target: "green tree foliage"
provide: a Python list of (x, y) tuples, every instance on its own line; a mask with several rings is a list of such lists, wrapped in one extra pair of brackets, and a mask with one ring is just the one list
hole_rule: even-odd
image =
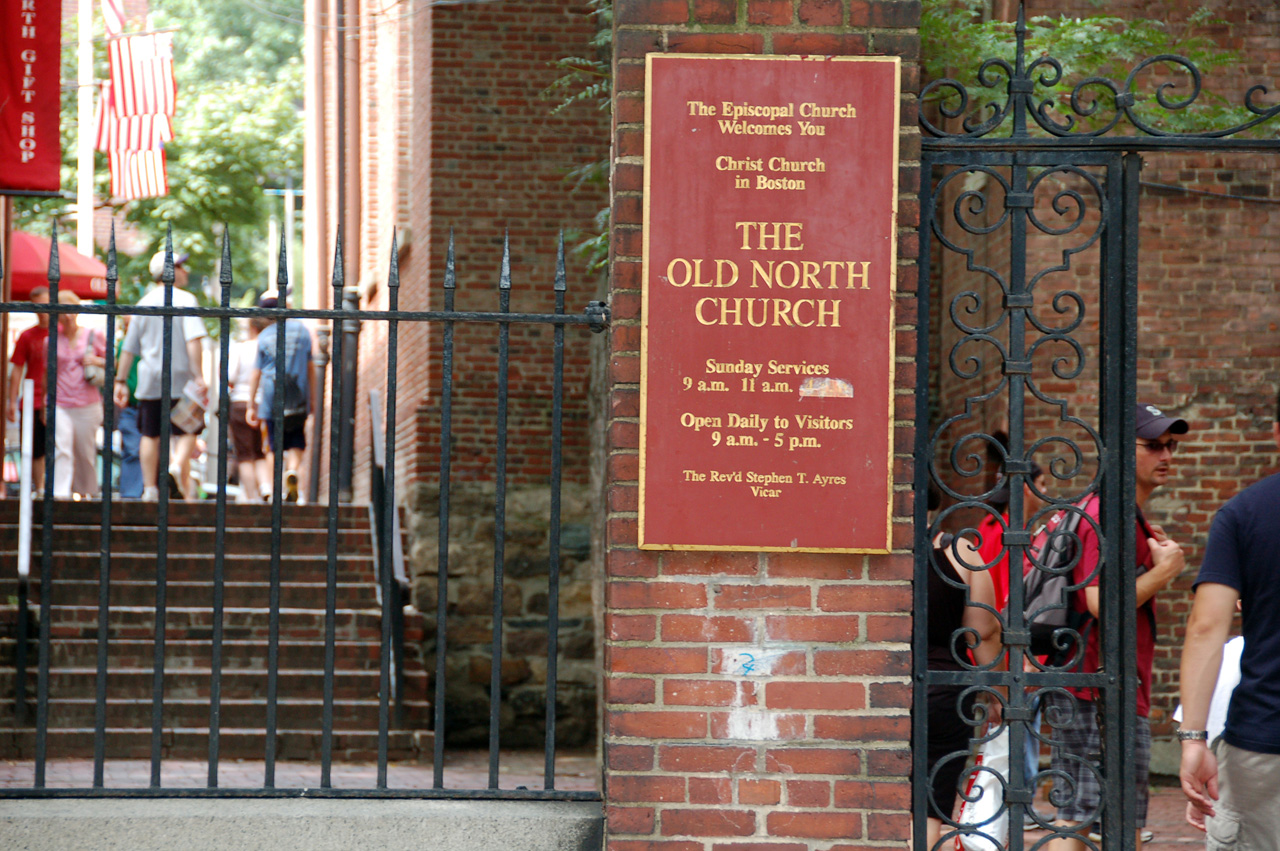
[[(165, 145), (170, 195), (124, 203), (125, 216), (146, 235), (149, 247), (134, 259), (120, 255), (121, 299), (150, 279), (146, 268), (151, 252), (163, 247), (166, 229), (172, 224), (176, 249), (190, 253), (193, 278), (214, 274), (224, 222), (230, 228), (237, 293), (265, 289), (268, 269), (267, 223), (272, 213), (282, 214), (281, 198), (263, 194), (267, 186), (302, 185), (303, 127), (302, 1), (296, 0), (154, 0), (148, 24), (152, 29), (174, 28), (175, 76), (179, 87), (173, 141)], [(26, 199), (18, 206), (19, 226), (46, 233), (52, 216), (68, 221), (75, 192), (75, 149), (77, 122), (74, 86), (64, 86), (62, 117), (64, 154), (63, 199)], [(110, 198), (109, 177), (105, 155), (97, 154), (95, 170), (98, 198)], [(97, 77), (107, 76), (105, 43), (96, 43)], [(64, 80), (74, 80), (74, 49), (64, 50)]]
[[(1027, 18), (1027, 63), (1043, 56), (1055, 58), (1065, 70), (1061, 79), (1051, 86), (1036, 73), (1035, 103), (1050, 101), (1050, 117), (1059, 124), (1072, 114), (1078, 131), (1102, 126), (1115, 115), (1111, 92), (1097, 84), (1083, 88), (1081, 105), (1097, 104), (1097, 113), (1091, 117), (1073, 114), (1070, 101), (1073, 89), (1088, 77), (1107, 77), (1122, 87), (1131, 69), (1146, 59), (1164, 54), (1182, 55), (1206, 74), (1208, 84), (1197, 101), (1186, 109), (1172, 110), (1160, 106), (1155, 95), (1160, 84), (1171, 83), (1165, 98), (1176, 101), (1190, 96), (1193, 79), (1173, 62), (1158, 62), (1138, 76), (1132, 89), (1136, 96), (1135, 111), (1143, 122), (1164, 132), (1194, 132), (1235, 126), (1255, 117), (1238, 101), (1242, 93), (1233, 93), (1235, 104), (1209, 90), (1213, 70), (1233, 66), (1240, 57), (1217, 44), (1208, 33), (1218, 22), (1206, 6), (1188, 8), (1181, 0), (1161, 0), (1166, 13), (1160, 17), (1128, 20), (1103, 14), (1074, 18), (1066, 16), (1034, 16)], [(975, 113), (987, 103), (1004, 104), (1006, 76), (995, 70), (996, 87), (981, 86), (976, 75), (983, 61), (994, 56), (1012, 64), (1015, 57), (1015, 23), (990, 19), (990, 0), (924, 0), (920, 32), (922, 61), (927, 79), (954, 78), (967, 88), (970, 114), (985, 120), (992, 112)], [(924, 107), (935, 109), (943, 102), (955, 109), (959, 96), (944, 87), (935, 91), (932, 103)]]

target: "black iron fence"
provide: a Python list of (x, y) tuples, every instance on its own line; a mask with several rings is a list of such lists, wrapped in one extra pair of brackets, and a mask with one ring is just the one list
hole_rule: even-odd
[[(330, 429), (325, 553), (313, 557), (324, 561), (323, 684), (318, 741), (319, 788), (278, 785), (280, 713), (282, 591), (282, 561), (299, 555), (284, 552), (290, 521), (284, 501), (284, 452), (274, 452), (270, 506), (266, 642), (260, 649), (266, 665), (260, 752), (251, 758), (262, 761), (262, 785), (230, 788), (221, 782), (225, 700), (223, 694), (227, 647), (228, 461), (229, 394), (219, 391), (216, 414), (217, 461), (208, 622), (207, 781), (178, 789), (161, 781), (173, 725), (166, 725), (166, 639), (169, 589), (171, 500), (168, 488), (160, 487), (154, 506), (154, 621), (146, 636), (155, 643), (150, 676), (150, 783), (121, 788), (106, 781), (113, 754), (109, 735), (114, 669), (109, 650), (122, 631), (113, 625), (113, 509), (123, 508), (113, 491), (115, 409), (108, 394), (104, 405), (97, 576), (95, 689), (91, 725), (84, 732), (91, 740), (92, 778), (86, 782), (51, 782), (50, 762), (67, 755), (50, 746), (50, 710), (60, 638), (52, 629), (58, 601), (59, 514), (71, 510), (68, 502), (54, 499), (55, 453), (47, 455), (30, 582), (11, 567), (0, 571), (0, 579), (16, 580), (16, 609), (13, 613), (11, 694), (0, 694), (0, 740), (31, 767), (29, 782), (0, 782), (0, 797), (114, 795), (387, 796), (599, 799), (595, 792), (558, 790), (556, 786), (556, 689), (565, 328), (601, 332), (609, 325), (608, 307), (592, 301), (581, 314), (565, 313), (566, 283), (563, 237), (559, 243), (552, 313), (521, 313), (510, 310), (512, 284), (508, 248), (504, 245), (496, 311), (455, 311), (456, 281), (452, 235), (443, 276), (443, 310), (400, 311), (400, 275), (395, 237), (391, 246), (386, 311), (364, 311), (345, 299), (342, 236), (338, 234), (331, 282), (336, 309), (231, 306), (233, 276), (228, 235), (223, 241), (219, 307), (175, 307), (172, 235), (166, 238), (162, 306), (118, 305), (115, 233), (108, 251), (106, 303), (59, 304), (60, 273), (55, 225), (48, 274), (49, 304), (0, 303), (0, 312), (46, 314), (52, 325), (66, 313), (106, 315), (105, 388), (112, 388), (117, 375), (115, 316), (158, 316), (164, 321), (160, 371), (162, 408), (182, 395), (171, 379), (175, 319), (194, 316), (219, 323), (218, 383), (227, 388), (232, 320), (260, 317), (274, 321), (306, 319), (328, 322), (333, 330), (350, 321), (386, 323), (386, 392), (373, 419), (376, 435), (373, 509), (380, 634), (377, 682), (376, 781), (372, 787), (340, 788), (334, 783), (334, 765), (345, 751), (335, 741), (335, 671), (339, 646), (337, 627), (342, 502), (350, 487), (351, 443), (342, 432), (355, 420), (338, 414), (355, 397), (351, 371), (342, 369), (354, 339), (333, 333), (329, 393)], [(533, 323), (553, 328), (551, 446), (545, 758), (541, 789), (499, 789), (504, 543), (509, 393), (509, 334), (512, 323)], [(455, 326), (461, 322), (494, 325), (498, 340), (493, 583), (493, 628), (488, 781), (479, 788), (445, 788), (446, 652), (448, 645), (449, 508)], [(403, 694), (405, 581), (394, 560), (399, 551), (396, 464), (398, 330), (401, 322), (433, 324), (441, 328), (439, 519), (431, 785), (424, 788), (394, 788), (388, 781), (391, 732), (403, 715), (397, 705)], [(57, 427), (57, 333), (49, 333), (46, 360), (46, 428), (51, 448)], [(172, 422), (161, 415), (158, 472), (169, 470)], [(283, 388), (287, 334), (278, 332), (275, 341), (275, 388)], [(277, 436), (285, 433), (285, 392), (273, 393), (271, 419)], [(280, 293), (288, 287), (282, 240), (278, 280)], [(35, 695), (27, 684), (35, 666)], [(29, 599), (38, 582), (38, 606)], [(21, 744), (30, 733), (30, 754)], [(9, 660), (0, 655), (0, 675)]]

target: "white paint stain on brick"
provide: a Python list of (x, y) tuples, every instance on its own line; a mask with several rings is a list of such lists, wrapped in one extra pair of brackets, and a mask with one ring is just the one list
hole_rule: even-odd
[(729, 739), (745, 741), (757, 741), (776, 740), (780, 738), (777, 714), (750, 707), (735, 707), (728, 713), (726, 733)]

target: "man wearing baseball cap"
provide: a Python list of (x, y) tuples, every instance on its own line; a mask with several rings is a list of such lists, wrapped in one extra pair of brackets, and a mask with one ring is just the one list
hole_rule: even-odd
[[(190, 381), (203, 399), (208, 397), (203, 375), (203, 339), (206, 335), (203, 322), (198, 316), (175, 316), (172, 321), (171, 396), (168, 405), (162, 408), (163, 316), (135, 316), (131, 322), (122, 347), (113, 394), (117, 406), (123, 408), (128, 404), (129, 392), (125, 383), (134, 359), (139, 359), (135, 394), (138, 404), (138, 427), (142, 436), (139, 451), (143, 480), (143, 500), (155, 500), (158, 496), (158, 469), (162, 417), (167, 415)], [(189, 486), (190, 463), (200, 428), (189, 434), (171, 422), (171, 436), (178, 438), (170, 469), (179, 491), (186, 497)], [(172, 254), (173, 283), (172, 302), (173, 307), (199, 307), (195, 296), (185, 290), (188, 281), (187, 254)], [(162, 281), (166, 265), (166, 251), (157, 251), (151, 259), (148, 268), (157, 284), (138, 301), (138, 306), (164, 306), (166, 288)]]
[[(1167, 415), (1153, 405), (1141, 403), (1137, 405), (1135, 425), (1136, 532), (1135, 536), (1138, 688), (1134, 738), (1134, 756), (1137, 791), (1137, 848), (1142, 846), (1148, 806), (1151, 745), (1149, 717), (1156, 628), (1154, 596), (1186, 567), (1182, 549), (1157, 526), (1149, 525), (1142, 513), (1151, 495), (1169, 479), (1179, 436), (1188, 433), (1187, 421)], [(1055, 691), (1044, 693), (1046, 717), (1065, 719), (1062, 728), (1054, 730), (1054, 738), (1063, 743), (1053, 749), (1052, 769), (1056, 774), (1054, 799), (1065, 802), (1057, 808), (1059, 826), (1081, 825), (1081, 833), (1099, 830), (1101, 790), (1093, 767), (1102, 748), (1094, 689), (1070, 688), (1071, 696)], [(1080, 506), (1091, 521), (1081, 521), (1078, 531), (1080, 556), (1072, 575), (1072, 584), (1083, 588), (1069, 600), (1074, 611), (1089, 614), (1079, 632), (1084, 636), (1085, 649), (1079, 672), (1097, 673), (1101, 656), (1097, 622), (1100, 609), (1100, 542), (1096, 531), (1100, 524), (1100, 500), (1092, 493)], [(1083, 839), (1070, 838), (1050, 845), (1056, 851), (1082, 851), (1087, 847)]]

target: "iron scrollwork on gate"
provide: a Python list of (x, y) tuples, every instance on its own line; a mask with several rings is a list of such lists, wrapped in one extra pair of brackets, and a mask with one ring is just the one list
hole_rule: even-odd
[[(1132, 847), (1136, 827), (1135, 778), (1136, 650), (1135, 611), (1133, 425), (1136, 391), (1138, 177), (1142, 152), (1161, 150), (1280, 150), (1280, 140), (1234, 138), (1280, 114), (1262, 85), (1247, 89), (1234, 127), (1178, 132), (1161, 115), (1192, 109), (1202, 97), (1201, 73), (1190, 59), (1166, 53), (1139, 61), (1123, 80), (1085, 76), (1065, 93), (1051, 93), (1069, 72), (1051, 55), (1028, 56), (1026, 15), (1019, 11), (1014, 61), (991, 57), (977, 69), (978, 86), (992, 90), (992, 101), (979, 104), (957, 79), (934, 80), (921, 93), (923, 134), (917, 375), (913, 801), (915, 848), (952, 848), (957, 836), (971, 849), (1036, 848), (1068, 834), (1094, 849)], [(1052, 574), (1068, 577), (1058, 606), (1067, 607), (1082, 587), (1100, 579), (1100, 618), (1070, 619), (1052, 634), (1050, 652), (1032, 641), (1032, 624), (1046, 606), (1024, 606), (1030, 579)], [(1099, 740), (1045, 765), (1040, 758), (1062, 747), (1084, 715), (1096, 711)], [(1007, 582), (1007, 607), (970, 585), (965, 573)], [(973, 754), (1006, 740), (1008, 767), (974, 764)], [(1100, 557), (1091, 571), (1076, 571), (1082, 535), (1097, 540)], [(1081, 665), (1089, 630), (1097, 630), (1100, 653), (1097, 673)], [(970, 820), (961, 817), (961, 802), (985, 799), (991, 806)], [(997, 624), (995, 653), (983, 647), (984, 618)], [(1076, 829), (1053, 826), (1055, 807), (1081, 823)], [(1052, 783), (1046, 809), (1034, 808), (1036, 790)], [(939, 510), (928, 514), (925, 495), (932, 487)], [(1024, 816), (1041, 832), (1023, 834)], [(942, 830), (930, 837), (930, 817)]]

